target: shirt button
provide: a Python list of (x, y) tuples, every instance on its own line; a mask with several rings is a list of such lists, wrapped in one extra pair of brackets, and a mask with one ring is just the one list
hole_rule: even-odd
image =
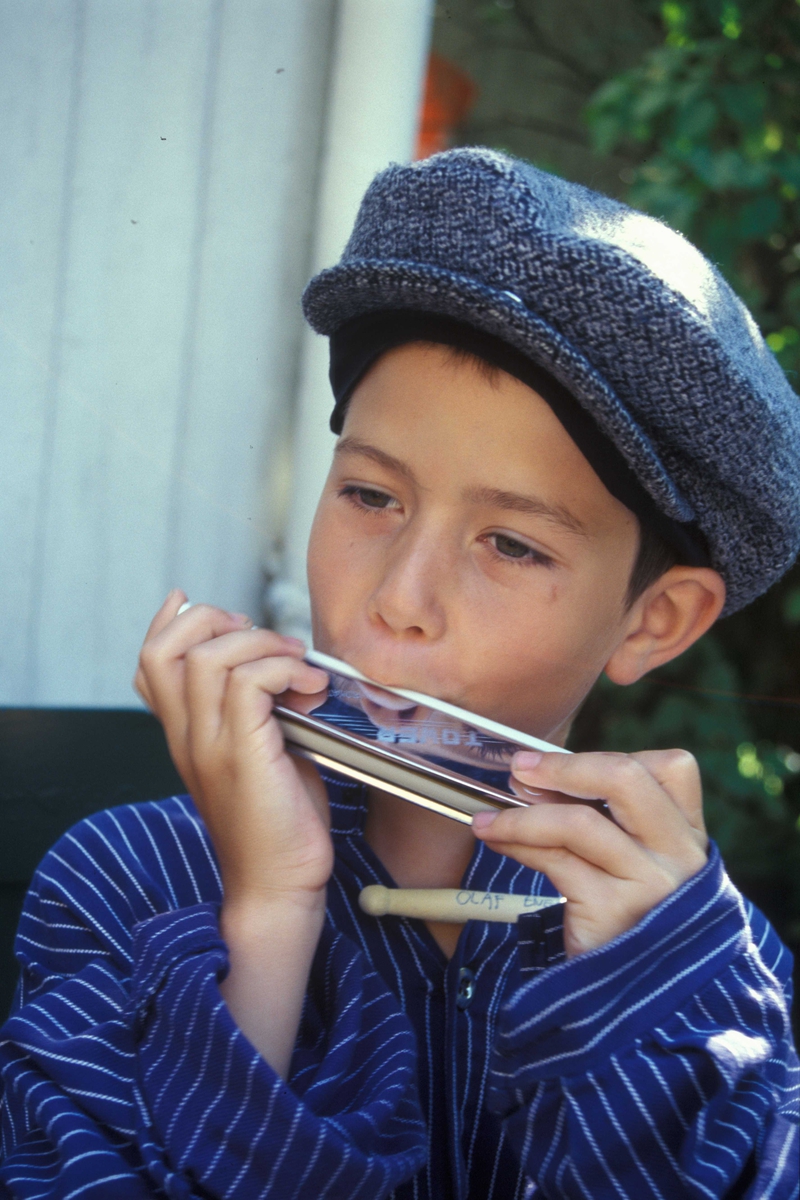
[(475, 990), (475, 977), (473, 973), (469, 968), (460, 967), (458, 977), (458, 984), (456, 998), (456, 1004), (459, 1009), (464, 1010), (469, 1006), (473, 998)]

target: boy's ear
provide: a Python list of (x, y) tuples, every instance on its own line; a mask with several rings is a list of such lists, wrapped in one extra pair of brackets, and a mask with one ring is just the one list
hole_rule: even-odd
[(605, 673), (616, 684), (631, 684), (653, 669), (675, 658), (702, 636), (718, 617), (725, 603), (726, 591), (722, 577), (713, 568), (677, 566), (667, 571), (643, 593), (632, 606), (623, 625), (623, 636), (605, 667)]

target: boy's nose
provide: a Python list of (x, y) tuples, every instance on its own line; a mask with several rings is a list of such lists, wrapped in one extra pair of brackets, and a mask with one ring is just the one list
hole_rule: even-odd
[(370, 618), (387, 626), (396, 636), (418, 640), (436, 640), (444, 634), (447, 623), (446, 607), (448, 582), (452, 583), (455, 566), (440, 538), (422, 535), (414, 536), (409, 532), (392, 545), (385, 560), (380, 581), (374, 591), (370, 603)]

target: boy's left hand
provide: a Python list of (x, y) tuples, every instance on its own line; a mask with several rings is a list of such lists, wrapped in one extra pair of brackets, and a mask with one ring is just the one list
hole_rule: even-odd
[(568, 957), (603, 945), (636, 924), (651, 909), (703, 867), (707, 859), (708, 840), (703, 821), (700, 773), (694, 757), (683, 750), (645, 751), (629, 755), (614, 753), (542, 754), (521, 752), (512, 763), (514, 777), (525, 786), (559, 792), (581, 799), (604, 798), (613, 814), (614, 822), (587, 805), (543, 802), (474, 817), (474, 834), (497, 851), (545, 874), (567, 899), (564, 921), (565, 948)]

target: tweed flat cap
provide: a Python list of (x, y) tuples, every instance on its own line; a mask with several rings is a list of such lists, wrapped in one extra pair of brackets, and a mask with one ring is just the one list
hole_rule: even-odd
[(545, 368), (565, 385), (619, 450), (662, 513), (676, 521), (697, 524), (707, 540), (713, 564), (728, 584), (727, 614), (760, 595), (788, 569), (800, 548), (800, 402), (743, 304), (704, 256), (671, 228), (616, 201), (495, 152), (478, 148), (452, 150), (409, 166), (390, 166), (369, 187), (340, 263), (314, 277), (302, 297), (306, 318), (317, 332), (330, 335), (351, 318), (376, 310), (406, 308), (450, 316), (503, 339)]

